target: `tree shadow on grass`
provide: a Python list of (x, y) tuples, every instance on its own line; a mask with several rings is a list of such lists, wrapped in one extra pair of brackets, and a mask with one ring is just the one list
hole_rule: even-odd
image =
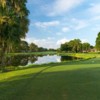
[[(100, 58), (93, 58), (91, 59), (87, 59), (83, 60), (85, 59), (81, 60), (78, 60), (65, 62), (55, 63), (51, 63), (39, 65), (30, 65), (30, 66), (25, 68), (25, 69), (30, 68), (44, 67), (53, 66), (51, 67), (56, 66), (67, 65), (65, 66), (70, 65), (77, 65), (90, 64), (100, 64)], [(23, 68), (22, 67), (22, 69), (23, 69)]]
[(75, 70), (64, 71), (52, 72), (45, 72), (46, 70), (50, 68), (50, 67), (43, 69), (37, 73), (36, 74), (32, 74), (24, 75), (12, 78), (8, 80), (6, 80), (2, 82), (0, 82), (0, 100), (99, 100), (97, 99), (100, 98), (99, 92), (100, 94), (100, 68), (90, 68)]
[(85, 59), (80, 60), (70, 61), (66, 62), (54, 63), (50, 63), (38, 65), (33, 65), (35, 64), (24, 67), (17, 67), (11, 66), (11, 69), (10, 66), (8, 70), (8, 67), (5, 72), (14, 71), (18, 70), (22, 70), (31, 68), (35, 68), (46, 67), (50, 67), (48, 66), (54, 67), (64, 65), (66, 65), (66, 67), (69, 65), (82, 65), (89, 64), (93, 65), (96, 64), (100, 64), (100, 58), (94, 58), (90, 59), (87, 59), (83, 60)]

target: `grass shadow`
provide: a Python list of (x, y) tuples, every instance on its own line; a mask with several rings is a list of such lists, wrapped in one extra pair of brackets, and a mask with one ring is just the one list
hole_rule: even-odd
[(50, 72), (46, 72), (48, 71), (50, 67), (46, 68), (45, 68), (38, 72), (34, 74), (23, 75), (6, 80), (2, 82), (0, 82), (0, 100), (99, 100), (97, 99), (100, 98), (99, 92), (100, 94), (100, 68), (90, 68), (75, 70), (66, 71)]

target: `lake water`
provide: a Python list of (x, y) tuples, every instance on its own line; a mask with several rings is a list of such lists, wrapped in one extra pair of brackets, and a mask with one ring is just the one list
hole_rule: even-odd
[[(53, 62), (61, 62), (61, 56), (53, 55), (52, 56), (48, 55), (47, 56), (37, 57), (37, 60), (33, 63), (36, 64), (41, 64)], [(28, 65), (33, 64), (30, 60), (28, 63)]]
[(20, 55), (16, 56), (8, 57), (6, 61), (6, 66), (25, 66), (33, 64), (42, 64), (49, 63), (60, 62), (72, 60), (78, 59), (79, 58), (68, 56), (63, 56), (53, 55), (49, 55), (41, 56), (43, 55), (39, 56), (35, 56), (33, 55), (27, 56), (29, 55), (25, 56), (27, 55)]

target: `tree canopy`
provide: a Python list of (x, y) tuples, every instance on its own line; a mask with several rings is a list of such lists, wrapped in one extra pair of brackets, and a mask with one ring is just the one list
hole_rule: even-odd
[(100, 51), (100, 32), (99, 32), (97, 37), (96, 40), (96, 46), (95, 46), (98, 51)]
[(38, 51), (38, 46), (36, 44), (32, 43), (29, 45), (29, 50), (30, 52), (34, 52)]
[(72, 40), (63, 44), (61, 44), (60, 49), (60, 51), (73, 52), (77, 52), (75, 53), (80, 52), (89, 52), (90, 48), (90, 44), (88, 43), (82, 43), (80, 39), (76, 39)]
[(0, 51), (0, 56), (2, 60), (2, 65), (1, 63), (2, 67), (4, 63), (4, 57), (6, 56), (4, 56), (8, 47), (11, 45), (12, 46), (16, 43), (18, 43), (21, 39), (22, 37), (23, 39), (28, 31), (29, 20), (28, 17), (29, 11), (28, 11), (26, 6), (27, 0), (21, 0), (23, 1), (17, 0), (0, 0), (0, 47), (1, 53)]
[(88, 43), (83, 43), (82, 45), (82, 49), (84, 52), (88, 52), (90, 49), (90, 44)]

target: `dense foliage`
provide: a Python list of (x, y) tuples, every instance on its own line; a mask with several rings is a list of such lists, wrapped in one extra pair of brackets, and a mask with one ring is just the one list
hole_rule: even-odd
[(61, 44), (60, 49), (60, 51), (73, 52), (77, 52), (75, 53), (80, 52), (89, 52), (90, 51), (90, 47), (91, 47), (89, 43), (82, 43), (80, 39), (75, 39), (73, 40), (72, 40), (63, 44)]
[(42, 47), (37, 47), (39, 46), (34, 43), (29, 43), (26, 41), (22, 40), (17, 44), (15, 44), (12, 48), (8, 48), (7, 51), (9, 53), (24, 53), (33, 52), (37, 52), (50, 51), (56, 51), (53, 49), (49, 49)]
[(96, 40), (96, 48), (99, 52), (100, 50), (100, 32), (99, 32), (97, 37)]
[(20, 42), (21, 38), (24, 38), (27, 32), (28, 32), (28, 28), (29, 22), (28, 17), (29, 11), (28, 11), (26, 6), (27, 0), (22, 0), (20, 3), (20, 0), (0, 0), (0, 57), (2, 61), (1, 64), (2, 68), (3, 67), (5, 63), (4, 62), (6, 50), (9, 48), (12, 48), (12, 46)]

